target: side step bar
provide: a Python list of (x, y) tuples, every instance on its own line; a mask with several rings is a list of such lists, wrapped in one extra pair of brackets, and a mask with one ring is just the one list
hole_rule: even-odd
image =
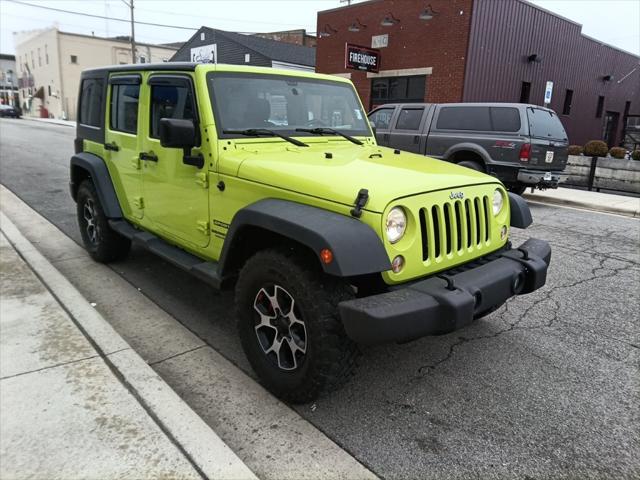
[(217, 289), (220, 289), (222, 281), (219, 274), (218, 263), (210, 261), (204, 261), (200, 258), (170, 244), (153, 234), (143, 231), (137, 229), (125, 220), (119, 219), (110, 219), (109, 224), (111, 228), (123, 236), (130, 239), (133, 243), (147, 249), (172, 264), (188, 272)]

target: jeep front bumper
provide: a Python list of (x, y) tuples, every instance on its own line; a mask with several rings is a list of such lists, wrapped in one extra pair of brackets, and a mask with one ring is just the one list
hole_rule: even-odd
[(341, 302), (339, 310), (347, 335), (357, 343), (372, 344), (387, 342), (407, 342), (424, 336), (451, 332), (469, 324), (478, 316), (497, 308), (514, 295), (530, 293), (545, 285), (547, 271), (551, 255), (551, 248), (545, 240), (529, 239), (518, 248), (501, 252), (488, 262), (455, 274), (444, 273), (377, 295)]

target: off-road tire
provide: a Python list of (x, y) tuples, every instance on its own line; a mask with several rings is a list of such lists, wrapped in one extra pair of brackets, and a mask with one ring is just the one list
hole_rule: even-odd
[[(279, 398), (292, 403), (306, 403), (329, 391), (339, 388), (350, 376), (355, 366), (359, 351), (355, 343), (346, 336), (337, 308), (338, 303), (354, 297), (353, 291), (339, 279), (328, 276), (309, 260), (292, 250), (278, 249), (258, 252), (246, 262), (241, 271), (236, 285), (235, 296), (238, 331), (245, 354), (263, 385)], [(302, 360), (295, 370), (284, 371), (279, 367), (280, 357), (278, 353), (278, 366), (266, 354), (255, 330), (261, 316), (253, 309), (262, 288), (275, 288), (275, 284), (287, 292), (295, 301), (306, 330), (305, 338), (306, 351)]]
[(107, 218), (102, 207), (94, 185), (91, 180), (86, 179), (79, 186), (76, 199), (77, 203), (77, 219), (84, 245), (90, 256), (95, 260), (102, 263), (107, 263), (122, 259), (128, 255), (131, 244), (130, 240), (122, 236), (110, 228)]
[(483, 166), (479, 163), (475, 161), (468, 160), (464, 160), (460, 162), (457, 165), (472, 169), (481, 172), (485, 172), (485, 170)]

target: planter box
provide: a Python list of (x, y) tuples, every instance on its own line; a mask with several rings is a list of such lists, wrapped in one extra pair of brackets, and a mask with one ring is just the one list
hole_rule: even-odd
[[(598, 157), (597, 161), (593, 188), (600, 189), (609, 189), (636, 193), (640, 193), (640, 161), (610, 158), (612, 157)], [(565, 172), (568, 176), (565, 182), (565, 184), (588, 187), (589, 185), (589, 177), (592, 161), (592, 157), (570, 155)]]

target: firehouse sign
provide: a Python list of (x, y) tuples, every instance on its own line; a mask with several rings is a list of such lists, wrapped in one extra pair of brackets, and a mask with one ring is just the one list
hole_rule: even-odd
[(345, 60), (345, 68), (371, 72), (379, 72), (380, 54), (379, 50), (346, 43)]

